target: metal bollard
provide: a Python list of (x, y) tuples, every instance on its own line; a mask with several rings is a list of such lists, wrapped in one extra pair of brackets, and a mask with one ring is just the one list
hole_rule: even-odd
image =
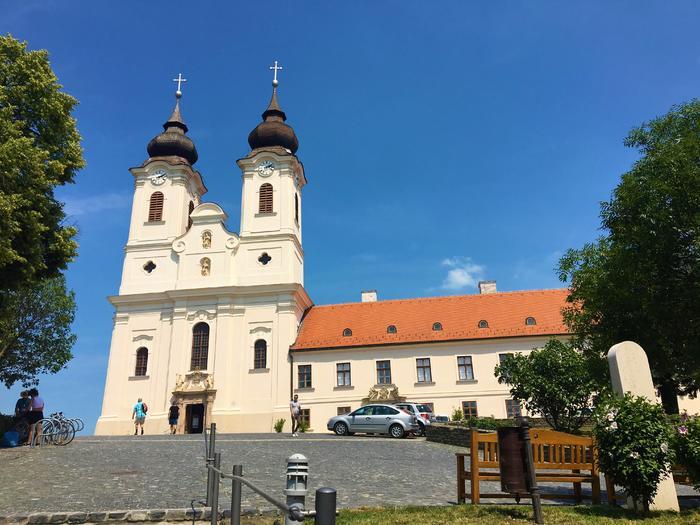
[[(214, 459), (215, 450), (216, 428), (216, 424), (212, 422), (209, 437), (209, 442), (207, 451), (206, 465), (213, 465)], [(206, 506), (211, 506), (211, 498), (213, 487), (212, 481), (212, 477), (213, 471), (207, 467), (207, 478), (206, 501)]]
[[(286, 483), (286, 488), (284, 492), (287, 497), (286, 504), (290, 507), (295, 507), (300, 510), (304, 510), (305, 498), (307, 494), (308, 470), (308, 459), (304, 456), (300, 454), (294, 454), (287, 459)], [(285, 517), (285, 525), (294, 525), (302, 522), (292, 519), (288, 513)]]
[(335, 489), (327, 487), (316, 489), (315, 498), (315, 508), (316, 512), (315, 521), (315, 525), (336, 525), (336, 510), (337, 494)]
[[(211, 525), (216, 525), (218, 517), (218, 506), (220, 482), (220, 475), (218, 471), (212, 471), (212, 485), (211, 510)], [(217, 451), (214, 455), (214, 466), (216, 469), (220, 469), (221, 463), (221, 453)]]
[[(241, 498), (242, 486), (240, 481), (234, 478), (232, 480), (231, 514), (231, 525), (240, 525), (241, 521)], [(242, 476), (243, 472), (243, 468), (242, 465), (234, 465), (232, 473), (235, 476)]]

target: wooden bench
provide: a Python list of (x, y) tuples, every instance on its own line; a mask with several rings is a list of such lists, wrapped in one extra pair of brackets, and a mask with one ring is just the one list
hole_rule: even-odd
[[(538, 484), (542, 482), (573, 483), (573, 494), (550, 494), (542, 493), (542, 498), (572, 499), (580, 503), (583, 498), (581, 488), (581, 483), (590, 483), (592, 490), (591, 500), (595, 504), (599, 504), (601, 497), (599, 472), (597, 462), (597, 453), (591, 437), (578, 436), (551, 430), (530, 429), (534, 465)], [(466, 453), (457, 453), (457, 498), (459, 503), (464, 503), (467, 498), (474, 504), (478, 504), (481, 498), (512, 498), (513, 494), (501, 493), (480, 494), (480, 481), (500, 481), (497, 432), (480, 432), (475, 429), (471, 431), (470, 451)], [(470, 456), (469, 470), (465, 469), (465, 456)], [(466, 481), (470, 480), (470, 493), (466, 489)]]

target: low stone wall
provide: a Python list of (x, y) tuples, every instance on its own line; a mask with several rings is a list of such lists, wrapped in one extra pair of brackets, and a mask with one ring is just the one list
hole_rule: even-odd
[(426, 428), (426, 440), (428, 441), (469, 448), (471, 429), (465, 427), (451, 426), (444, 424), (434, 423)]

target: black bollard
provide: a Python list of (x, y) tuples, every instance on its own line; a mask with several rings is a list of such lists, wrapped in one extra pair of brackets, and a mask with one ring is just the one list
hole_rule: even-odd
[(527, 417), (521, 416), (519, 422), (523, 437), (525, 457), (525, 464), (527, 471), (527, 483), (531, 498), (534, 514), (534, 523), (538, 525), (543, 525), (544, 523), (542, 512), (541, 499), (536, 479), (530, 434), (529, 421)]
[(327, 487), (316, 489), (315, 498), (315, 508), (316, 512), (315, 521), (315, 525), (336, 525), (336, 512), (337, 494), (335, 489)]
[[(232, 482), (231, 514), (231, 525), (241, 525), (241, 493), (242, 486), (240, 481), (233, 477)], [(233, 476), (242, 476), (243, 472), (243, 468), (242, 465), (234, 465), (232, 472)]]
[[(215, 444), (216, 434), (216, 424), (212, 422), (209, 434), (209, 441), (207, 450), (206, 465), (214, 465)], [(206, 506), (211, 506), (211, 500), (213, 487), (212, 478), (213, 471), (207, 467), (207, 476), (206, 499)], [(206, 436), (205, 438), (205, 444), (206, 442)]]
[[(217, 525), (218, 515), (218, 506), (220, 483), (220, 475), (218, 471), (212, 471), (212, 486), (211, 509), (211, 525)], [(221, 464), (221, 453), (217, 451), (214, 455), (214, 467), (220, 470)]]

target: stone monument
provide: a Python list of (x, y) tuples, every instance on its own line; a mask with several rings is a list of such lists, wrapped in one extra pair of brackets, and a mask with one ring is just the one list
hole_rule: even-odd
[[(607, 356), (611, 375), (613, 389), (616, 394), (623, 395), (628, 392), (636, 396), (643, 396), (653, 403), (657, 403), (656, 391), (654, 387), (647, 357), (642, 347), (632, 341), (625, 341), (612, 346)], [(672, 476), (668, 476), (660, 481), (657, 494), (650, 506), (650, 510), (664, 510), (679, 511), (678, 500)], [(632, 507), (632, 502), (628, 500), (628, 506)]]

